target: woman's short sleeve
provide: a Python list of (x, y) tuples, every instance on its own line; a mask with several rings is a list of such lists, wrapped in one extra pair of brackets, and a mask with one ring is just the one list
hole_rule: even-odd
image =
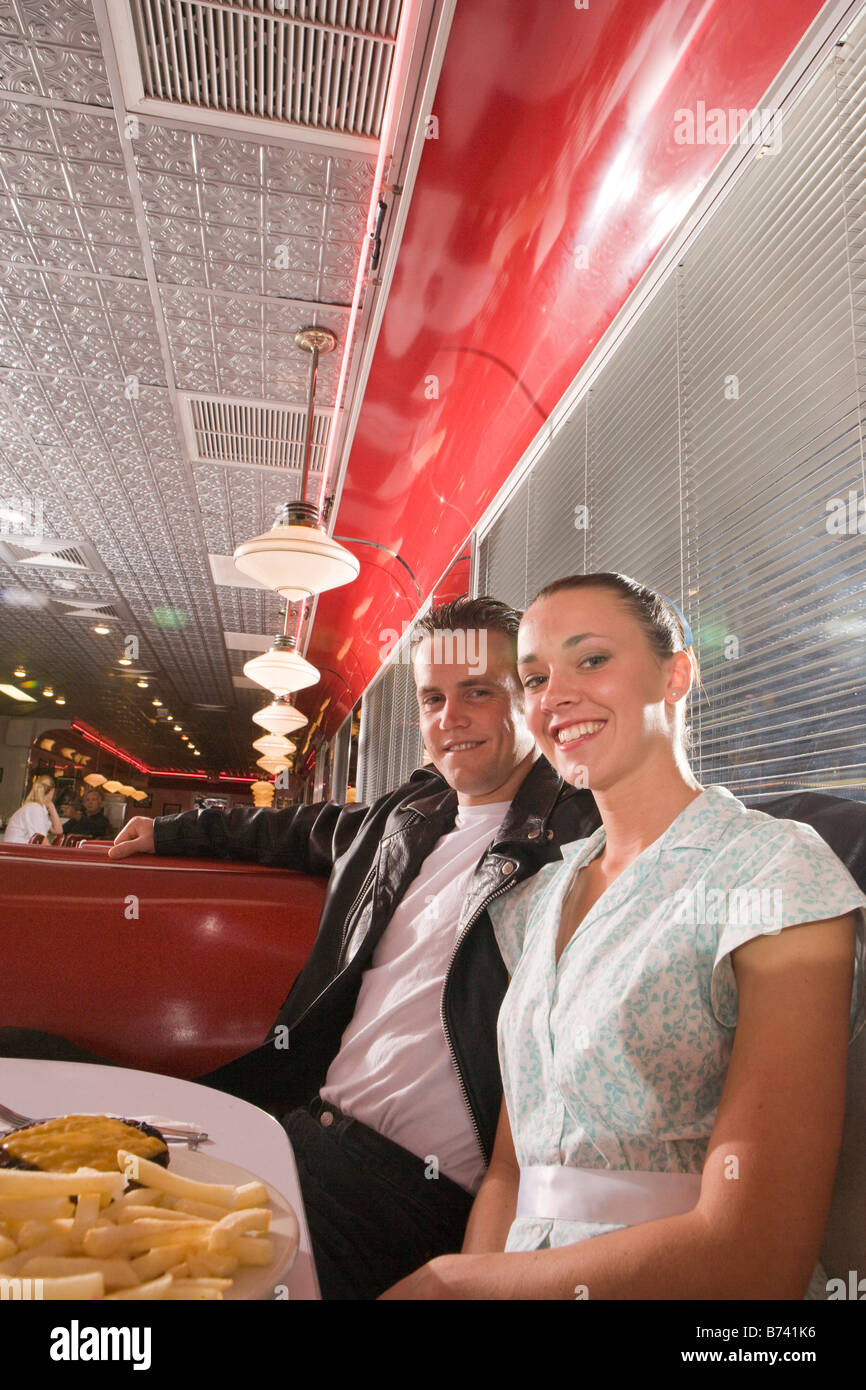
[(490, 903), (488, 909), (498, 947), (509, 976), (513, 975), (522, 952), (528, 918), (531, 913), (537, 876)]
[(842, 862), (812, 827), (794, 821), (774, 821), (772, 826), (757, 826), (740, 874), (727, 870), (724, 889), (714, 904), (717, 941), (711, 981), (711, 1003), (714, 1015), (723, 1026), (736, 1027), (738, 1013), (737, 987), (731, 957), (735, 949), (760, 936), (776, 935), (786, 927), (835, 918), (856, 910), (857, 920), (854, 979), (850, 1019), (852, 1040), (866, 1021), (866, 897)]

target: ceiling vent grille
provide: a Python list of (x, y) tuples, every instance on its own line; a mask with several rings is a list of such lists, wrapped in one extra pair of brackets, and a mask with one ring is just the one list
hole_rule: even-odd
[(288, 122), (313, 129), (372, 137), (380, 134), (402, 0), (130, 0), (145, 97), (203, 109)]
[(65, 569), (90, 569), (88, 562), (83, 552), (74, 546), (52, 547), (34, 552), (32, 547), (25, 548), (7, 542), (5, 548), (13, 556), (13, 563), (38, 567), (53, 567)]
[[(302, 468), (307, 411), (305, 407), (290, 407), (274, 403), (184, 394), (184, 426), (188, 451), (193, 462), (275, 469), (300, 472)], [(314, 412), (310, 469), (311, 473), (321, 473), (328, 443), (331, 415), (330, 411)]]

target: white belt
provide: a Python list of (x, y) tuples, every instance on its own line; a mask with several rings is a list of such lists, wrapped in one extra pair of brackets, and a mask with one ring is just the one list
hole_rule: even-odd
[(700, 1195), (701, 1175), (628, 1170), (592, 1169), (562, 1166), (530, 1166), (521, 1169), (516, 1214), (518, 1218), (541, 1220), (549, 1219), (630, 1226), (647, 1221), (685, 1213), (696, 1206)]

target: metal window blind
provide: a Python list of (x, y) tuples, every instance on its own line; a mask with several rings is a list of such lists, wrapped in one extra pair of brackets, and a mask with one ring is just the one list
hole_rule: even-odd
[[(860, 24), (784, 119), (779, 151), (751, 161), (601, 369), (570, 418), (480, 540), (477, 588), (521, 606), (543, 583), (572, 572), (618, 569), (650, 584), (682, 604), (695, 632), (705, 694), (692, 696), (693, 765), (700, 779), (753, 799), (798, 787), (835, 790), (866, 801), (866, 534), (828, 530), (831, 500), (866, 504), (863, 445), (866, 326), (866, 25)], [(575, 528), (575, 505), (589, 508), (586, 532)]]
[(403, 660), (386, 664), (364, 696), (364, 735), (359, 752), (359, 780), (358, 799), (368, 804), (401, 785), (415, 769), (421, 766), (422, 752), (417, 703), (411, 664)]

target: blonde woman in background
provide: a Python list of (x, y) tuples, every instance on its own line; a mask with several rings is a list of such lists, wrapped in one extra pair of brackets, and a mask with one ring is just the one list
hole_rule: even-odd
[(55, 783), (51, 776), (44, 774), (34, 778), (29, 792), (21, 806), (11, 817), (8, 823), (3, 842), (7, 844), (14, 843), (28, 843), (34, 834), (47, 835), (51, 833), (63, 836), (63, 827), (54, 805)]

